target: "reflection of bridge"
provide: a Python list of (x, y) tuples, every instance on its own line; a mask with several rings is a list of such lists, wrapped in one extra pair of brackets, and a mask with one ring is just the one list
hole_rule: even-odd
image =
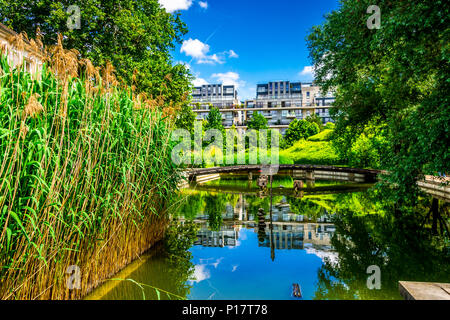
[[(281, 165), (275, 166), (278, 170), (278, 174), (283, 175), (289, 175), (294, 178), (310, 180), (324, 180), (343, 181), (372, 183), (377, 181), (377, 176), (382, 173), (387, 174), (386, 171), (345, 167), (317, 165), (307, 165), (294, 164), (290, 165)], [(263, 169), (267, 169), (269, 166), (259, 165), (239, 165), (233, 166), (207, 168), (198, 168), (187, 171), (183, 174), (191, 181), (200, 181), (205, 182), (220, 178), (220, 174), (247, 174), (251, 181), (253, 174), (259, 175)], [(445, 177), (425, 176), (425, 178), (417, 182), (418, 186), (424, 191), (434, 197), (446, 201), (450, 201), (450, 177)]]
[[(315, 195), (332, 194), (340, 193), (345, 192), (359, 192), (364, 191), (371, 187), (374, 184), (345, 184), (343, 185), (319, 186), (312, 188), (306, 188), (302, 189), (307, 193), (310, 193)], [(232, 194), (247, 195), (259, 195), (261, 189), (257, 188), (248, 187), (240, 186), (230, 186), (222, 185), (218, 186), (210, 185), (196, 185), (194, 190), (201, 191), (207, 191), (212, 192)], [(297, 196), (293, 188), (274, 188), (271, 193), (275, 196), (283, 195), (284, 196)]]
[[(323, 178), (336, 178), (340, 180), (372, 182), (376, 181), (377, 175), (382, 171), (365, 169), (344, 167), (317, 165), (311, 165), (290, 164), (277, 166), (278, 172), (285, 172), (295, 177), (298, 176), (300, 177), (305, 176), (306, 179), (314, 179), (314, 173)], [(216, 174), (234, 173), (249, 174), (249, 178), (253, 174), (258, 174), (269, 166), (259, 165), (239, 165), (233, 166), (207, 168), (192, 169), (186, 173), (189, 178), (189, 182), (200, 176)]]

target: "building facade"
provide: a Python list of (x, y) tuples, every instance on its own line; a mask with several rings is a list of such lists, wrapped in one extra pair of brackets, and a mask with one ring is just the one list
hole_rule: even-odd
[(233, 86), (213, 85), (206, 85), (194, 88), (192, 104), (194, 112), (198, 113), (198, 119), (205, 119), (211, 106), (219, 108), (223, 116), (223, 123), (226, 128), (233, 126), (245, 130), (247, 121), (250, 120), (255, 112), (262, 114), (268, 121), (269, 128), (277, 129), (283, 134), (291, 122), (295, 119), (304, 119), (311, 115), (316, 114), (321, 118), (323, 123), (332, 122), (329, 111), (334, 101), (333, 92), (322, 96), (320, 87), (312, 83), (307, 83), (284, 81), (274, 81), (270, 82), (256, 85), (256, 98), (239, 104), (237, 93)]
[(239, 106), (238, 94), (234, 85), (210, 84), (197, 87), (195, 87), (192, 94), (192, 106), (198, 115), (197, 120), (205, 120), (211, 107), (215, 107), (221, 110), (223, 123), (225, 127), (230, 127), (239, 123), (240, 113), (239, 111), (232, 111)]
[(7, 56), (8, 64), (14, 68), (18, 66), (23, 66), (27, 72), (29, 72), (34, 77), (39, 77), (40, 73), (42, 69), (43, 61), (43, 57), (41, 53), (34, 48), (32, 48), (28, 40), (23, 38), (23, 47), (19, 49), (15, 43), (14, 38), (18, 38), (19, 36), (16, 32), (11, 29), (0, 23), (0, 46), (2, 53)]

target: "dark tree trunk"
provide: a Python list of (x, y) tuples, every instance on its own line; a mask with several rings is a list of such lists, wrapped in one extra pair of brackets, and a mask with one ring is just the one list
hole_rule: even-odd
[(432, 225), (432, 234), (437, 234), (437, 225), (439, 218), (439, 202), (437, 198), (433, 198), (432, 202), (432, 206), (431, 209), (433, 218)]

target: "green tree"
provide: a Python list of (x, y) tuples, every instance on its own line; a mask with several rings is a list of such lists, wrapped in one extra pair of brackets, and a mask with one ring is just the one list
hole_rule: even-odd
[(311, 123), (316, 123), (318, 126), (320, 131), (322, 131), (324, 128), (324, 124), (323, 126), (322, 119), (315, 113), (313, 113), (313, 114), (306, 117), (305, 120)]
[(219, 109), (215, 107), (210, 107), (210, 109), (207, 116), (207, 122), (205, 125), (205, 130), (212, 129), (216, 129), (224, 132), (224, 127), (222, 123), (222, 115)]
[(299, 120), (295, 119), (290, 123), (288, 128), (286, 131), (284, 138), (284, 147), (288, 147), (292, 146), (295, 142), (300, 140), (305, 139), (311, 136), (319, 133), (319, 128), (317, 124), (313, 122), (310, 122), (306, 120)]
[(191, 107), (186, 103), (183, 103), (180, 111), (178, 112), (177, 117), (175, 124), (177, 128), (184, 129), (188, 130), (192, 135), (194, 131), (194, 124), (197, 116), (195, 112), (193, 112)]
[(448, 173), (450, 160), (449, 144), (450, 138), (449, 86), (450, 10), (444, 1), (414, 0), (408, 2), (383, 0), (377, 2), (382, 12), (380, 29), (369, 29), (366, 24), (371, 14), (366, 13), (368, 7), (373, 3), (369, 0), (342, 0), (340, 8), (328, 15), (322, 25), (314, 27), (308, 38), (308, 44), (316, 73), (316, 82), (326, 91), (335, 88), (336, 100), (331, 110), (332, 116), (337, 120), (336, 135), (350, 140), (346, 147), (350, 148), (368, 123), (386, 125), (387, 130), (386, 134), (388, 147), (382, 157), (387, 160), (385, 168), (391, 172), (387, 178), (395, 187), (390, 194), (399, 202), (416, 202), (418, 193), (417, 180), (425, 174)]
[[(144, 0), (140, 1), (124, 0), (83, 0), (75, 2), (66, 0), (58, 1), (37, 0), (33, 1), (22, 0), (14, 1), (0, 0), (0, 21), (18, 32), (24, 32), (33, 37), (37, 28), (40, 28), (45, 46), (56, 44), (58, 32), (64, 35), (64, 46), (69, 49), (77, 49), (83, 57), (88, 58), (96, 65), (104, 65), (108, 60), (112, 63), (116, 70), (118, 80), (130, 85), (134, 84), (138, 91), (146, 92), (154, 97), (162, 95), (167, 103), (183, 101), (190, 87), (190, 79), (187, 68), (180, 64), (173, 65), (170, 51), (174, 49), (176, 43), (182, 42), (182, 37), (187, 31), (186, 25), (181, 20), (179, 14), (171, 14), (161, 7), (158, 0)], [(68, 30), (67, 21), (74, 12), (67, 12), (69, 6), (75, 4), (80, 8), (80, 29)]]
[(250, 131), (252, 129), (257, 130), (264, 129), (268, 129), (268, 122), (267, 120), (263, 115), (258, 112), (253, 112), (252, 118), (247, 122), (247, 126)]

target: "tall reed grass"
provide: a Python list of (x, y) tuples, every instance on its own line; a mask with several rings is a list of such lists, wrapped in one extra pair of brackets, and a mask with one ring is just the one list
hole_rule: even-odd
[[(0, 299), (75, 299), (83, 296), (104, 280), (121, 269), (162, 238), (168, 218), (168, 204), (179, 179), (179, 173), (170, 158), (171, 145), (170, 141), (171, 117), (174, 107), (160, 108), (164, 98), (151, 99), (133, 93), (133, 89), (120, 87), (115, 80), (112, 66), (108, 64), (102, 71), (95, 67), (87, 60), (79, 60), (77, 51), (64, 49), (61, 42), (48, 51), (49, 59), (39, 78), (35, 79), (21, 67), (11, 68), (3, 54), (0, 60), (0, 197)], [(67, 286), (67, 267), (76, 264), (81, 270), (81, 289), (70, 290)]]

